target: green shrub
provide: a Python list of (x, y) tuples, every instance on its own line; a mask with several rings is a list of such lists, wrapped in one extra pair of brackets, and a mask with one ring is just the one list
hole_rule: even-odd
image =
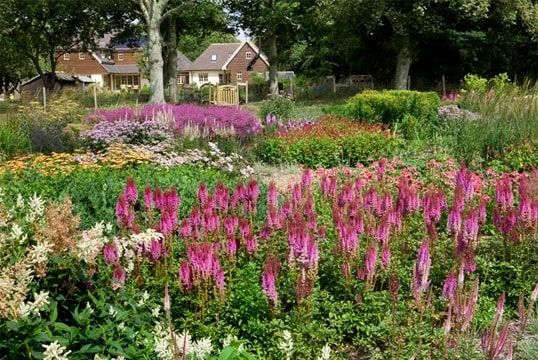
[(467, 92), (479, 93), (483, 93), (487, 91), (488, 87), (488, 80), (477, 75), (471, 74), (467, 74), (464, 78), (464, 85), (463, 89)]
[(287, 98), (280, 96), (278, 96), (273, 99), (262, 102), (259, 112), (259, 116), (262, 121), (266, 119), (267, 115), (272, 114), (276, 116), (278, 120), (288, 120), (291, 116), (294, 105), (292, 101)]
[(347, 165), (354, 166), (358, 163), (368, 164), (382, 157), (390, 157), (399, 146), (400, 142), (397, 138), (388, 138), (377, 133), (361, 132), (352, 135), (342, 140), (340, 144), (343, 154), (343, 159)]
[(266, 138), (256, 144), (254, 148), (254, 156), (259, 160), (265, 163), (270, 164), (278, 164), (286, 162), (289, 160), (289, 154), (286, 145), (282, 140), (274, 138)]
[(358, 94), (349, 100), (344, 109), (336, 108), (338, 112), (342, 111), (344, 114), (353, 119), (358, 119), (370, 123), (384, 123), (393, 126), (399, 124), (403, 134), (415, 132), (412, 129), (408, 131), (405, 127), (409, 121), (409, 116), (413, 116), (416, 120), (412, 126), (414, 127), (427, 128), (436, 125), (438, 121), (437, 112), (440, 102), (440, 98), (436, 93), (432, 92), (404, 91), (400, 90), (386, 90), (382, 91), (366, 91)]
[(303, 139), (289, 145), (289, 150), (290, 157), (293, 161), (311, 168), (327, 167), (334, 167), (342, 163), (342, 148), (338, 141), (328, 138), (311, 138), (309, 139)]
[(14, 156), (23, 154), (28, 152), (31, 150), (31, 146), (29, 138), (26, 132), (17, 124), (11, 121), (6, 121), (4, 122), (0, 122), (0, 161), (14, 157)]

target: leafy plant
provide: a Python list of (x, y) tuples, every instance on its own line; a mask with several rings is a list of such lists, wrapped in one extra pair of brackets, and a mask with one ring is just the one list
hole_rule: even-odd
[(259, 118), (263, 120), (270, 114), (276, 116), (277, 119), (281, 121), (285, 121), (290, 119), (294, 107), (294, 103), (286, 97), (281, 96), (277, 96), (272, 99), (262, 102), (259, 112)]

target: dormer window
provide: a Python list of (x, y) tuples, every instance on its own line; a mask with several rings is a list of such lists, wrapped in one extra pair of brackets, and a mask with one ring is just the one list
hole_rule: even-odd
[(217, 59), (217, 55), (216, 54), (212, 54), (211, 59), (211, 61), (216, 61)]
[(250, 52), (246, 52), (246, 59), (251, 59), (252, 57), (252, 53)]
[(118, 53), (117, 58), (118, 56), (118, 61), (124, 61), (124, 53)]
[(85, 60), (85, 53), (83, 52), (79, 52), (79, 60)]
[(65, 53), (64, 52), (63, 57), (65, 61), (69, 61), (70, 59), (70, 53)]

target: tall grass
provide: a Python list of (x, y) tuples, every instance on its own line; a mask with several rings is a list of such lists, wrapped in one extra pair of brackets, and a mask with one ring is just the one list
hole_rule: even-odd
[(460, 102), (461, 107), (480, 114), (480, 119), (472, 121), (464, 118), (447, 123), (447, 132), (451, 139), (451, 146), (457, 158), (470, 163), (487, 163), (496, 159), (501, 159), (513, 149), (526, 144), (538, 145), (538, 84), (519, 87), (511, 86), (500, 91), (490, 92), (483, 94), (472, 93), (465, 95)]
[(31, 149), (31, 143), (28, 134), (20, 123), (16, 121), (12, 118), (4, 115), (0, 120), (0, 160), (10, 159), (15, 156), (29, 152)]

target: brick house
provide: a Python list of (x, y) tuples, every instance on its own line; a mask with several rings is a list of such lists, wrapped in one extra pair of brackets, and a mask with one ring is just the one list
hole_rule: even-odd
[(58, 70), (68, 74), (79, 76), (87, 76), (101, 86), (107, 87), (112, 90), (125, 90), (130, 89), (137, 90), (142, 86), (147, 85), (148, 81), (142, 77), (138, 62), (142, 53), (140, 43), (128, 44), (111, 42), (113, 36), (107, 35), (98, 41), (97, 45), (94, 49), (86, 51), (74, 51), (62, 54), (59, 58), (57, 68)]
[(265, 78), (265, 75), (269, 67), (268, 59), (255, 45), (248, 41), (240, 43), (220, 43), (212, 44), (189, 66), (190, 83), (200, 86), (206, 83), (217, 84), (224, 84), (250, 81), (251, 73), (256, 73)]

